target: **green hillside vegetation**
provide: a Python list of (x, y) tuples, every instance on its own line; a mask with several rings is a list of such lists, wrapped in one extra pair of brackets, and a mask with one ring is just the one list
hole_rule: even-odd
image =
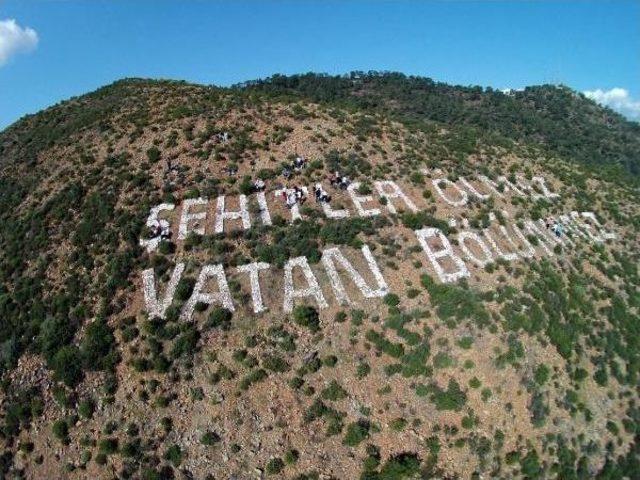
[[(26, 117), (0, 133), (0, 478), (245, 478), (249, 475), (298, 479), (529, 478), (635, 478), (640, 467), (640, 126), (564, 87), (544, 85), (506, 94), (492, 89), (454, 86), (395, 73), (357, 72), (337, 77), (315, 74), (276, 76), (223, 89), (180, 82), (126, 79)], [(163, 202), (179, 204), (188, 198), (249, 195), (250, 212), (258, 216), (251, 185), (257, 177), (266, 181), (269, 201), (295, 155), (304, 152), (309, 164), (287, 181), (310, 186), (338, 170), (360, 183), (357, 194), (371, 196), (380, 216), (328, 219), (312, 199), (300, 208), (303, 218), (290, 224), (287, 209), (272, 212), (272, 225), (164, 240), (152, 254), (139, 245), (150, 208)], [(618, 235), (615, 240), (555, 245), (551, 255), (510, 262), (499, 258), (452, 285), (440, 283), (412, 231), (433, 226), (452, 238), (465, 222), (478, 231), (493, 223), (504, 226), (571, 212), (591, 210)], [(279, 273), (289, 258), (304, 256), (315, 271), (322, 271), (321, 251), (334, 246), (356, 259), (363, 244), (369, 246), (391, 288), (383, 298), (363, 300), (344, 282), (356, 304), (335, 304), (326, 275), (319, 275), (330, 308), (300, 300), (288, 315), (273, 304), (279, 282), (262, 286), (269, 310), (254, 315), (250, 285), (234, 269), (249, 262), (268, 262)], [(509, 197), (472, 202), (460, 213), (442, 204), (431, 189), (434, 168), (441, 168), (450, 181), (480, 173), (490, 178), (543, 175), (562, 200)], [(196, 303), (192, 322), (179, 318), (204, 263), (225, 265), (236, 310)], [(187, 265), (164, 319), (145, 314), (139, 272), (151, 267), (163, 292), (178, 261)], [(372, 184), (381, 179), (394, 179), (427, 206), (418, 212), (390, 212)], [(347, 208), (344, 192), (335, 188), (332, 208)], [(540, 250), (544, 240), (531, 233), (527, 240)], [(230, 132), (230, 142), (218, 141), (216, 134)]]

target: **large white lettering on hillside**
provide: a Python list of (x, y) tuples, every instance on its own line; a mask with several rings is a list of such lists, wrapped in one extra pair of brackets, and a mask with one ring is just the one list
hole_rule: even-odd
[[(191, 296), (182, 304), (173, 300), (186, 268), (186, 259), (176, 264), (168, 279), (158, 280), (152, 268), (142, 271), (141, 279), (145, 309), (149, 317), (165, 318), (170, 307), (179, 308), (180, 321), (188, 321), (209, 306), (220, 306), (232, 311), (242, 307), (256, 314), (275, 309), (290, 313), (297, 304), (307, 304), (325, 310), (333, 300), (338, 305), (352, 305), (382, 297), (396, 288), (405, 288), (406, 275), (390, 276), (398, 285), (388, 284), (369, 247), (365, 244), (359, 251), (333, 246), (324, 250), (319, 263), (312, 265), (306, 257), (289, 258), (281, 269), (264, 262), (252, 262), (230, 269), (221, 264), (206, 264), (199, 269)], [(415, 191), (390, 180), (372, 180), (371, 185), (353, 182), (344, 189), (333, 189), (330, 200), (319, 202), (305, 198), (310, 189), (301, 185), (296, 195), (294, 190), (261, 191), (251, 195), (219, 196), (210, 202), (207, 198), (185, 199), (178, 210), (173, 203), (162, 203), (152, 207), (146, 220), (152, 238), (140, 238), (140, 245), (151, 255), (175, 233), (175, 242), (183, 242), (189, 235), (222, 234), (234, 230), (273, 225), (271, 211), (288, 217), (291, 222), (305, 220), (306, 210), (299, 207), (304, 200), (331, 221), (346, 221), (354, 217), (368, 218), (388, 214), (392, 216), (404, 211), (413, 212), (432, 206), (420, 198), (411, 198), (406, 192)], [(468, 214), (446, 218), (453, 233), (432, 227), (416, 229), (413, 233), (427, 260), (419, 273), (434, 274), (440, 282), (448, 283), (476, 276), (480, 268), (492, 273), (491, 264), (497, 261), (514, 261), (558, 255), (582, 242), (602, 243), (614, 240), (616, 236), (594, 212), (571, 212), (544, 219), (510, 219), (506, 211), (500, 211), (498, 222), (497, 211), (489, 213), (489, 222), (479, 229), (470, 228)], [(508, 203), (508, 196), (553, 200), (559, 197), (541, 176), (531, 176), (528, 180), (519, 175), (492, 177), (483, 176), (451, 177), (438, 170), (424, 172), (429, 178), (425, 185), (435, 193), (433, 197), (448, 212), (457, 209), (468, 209), (472, 203), (497, 201)], [(235, 303), (230, 291), (227, 274), (250, 291), (250, 305)], [(308, 221), (314, 221), (315, 217), (309, 214)]]

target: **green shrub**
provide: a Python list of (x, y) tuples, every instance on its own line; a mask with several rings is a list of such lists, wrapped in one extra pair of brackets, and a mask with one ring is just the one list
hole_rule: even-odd
[(297, 462), (299, 458), (299, 453), (297, 450), (293, 449), (289, 449), (285, 454), (284, 459), (284, 461), (288, 466)]
[(534, 378), (537, 384), (541, 386), (545, 384), (548, 380), (550, 372), (549, 368), (545, 364), (540, 364), (535, 370), (534, 374)]
[(266, 466), (265, 470), (268, 475), (275, 475), (281, 473), (285, 466), (284, 461), (278, 457), (270, 459)]
[(201, 443), (204, 445), (211, 446), (221, 441), (221, 440), (220, 436), (215, 432), (209, 431), (203, 434), (201, 438)]
[(319, 315), (316, 309), (312, 307), (303, 305), (298, 305), (293, 310), (293, 318), (296, 324), (308, 328), (311, 332), (315, 333), (320, 330), (320, 326)]
[(160, 160), (161, 154), (158, 148), (154, 146), (153, 146), (147, 150), (146, 153), (148, 159), (151, 163), (155, 163)]
[(387, 306), (394, 307), (400, 304), (400, 299), (397, 294), (391, 293), (387, 293), (383, 299), (384, 302)]
[(363, 362), (359, 363), (356, 369), (356, 378), (361, 379), (365, 377), (370, 373), (371, 369), (370, 365), (367, 363)]
[(176, 288), (175, 294), (175, 298), (180, 301), (184, 301), (188, 300), (192, 293), (195, 285), (195, 279), (188, 277), (183, 277), (179, 282)]
[(54, 371), (54, 377), (58, 380), (62, 381), (66, 385), (70, 387), (76, 386), (83, 379), (83, 374), (81, 356), (79, 349), (72, 345), (62, 347), (59, 351), (57, 351), (52, 360), (52, 367)]
[(183, 453), (180, 447), (174, 444), (168, 448), (165, 452), (164, 459), (172, 463), (176, 468), (182, 463), (183, 457)]
[(431, 387), (433, 392), (430, 398), (435, 404), (437, 410), (451, 410), (460, 411), (465, 404), (467, 399), (465, 392), (460, 387), (457, 381), (450, 379), (449, 381), (447, 390), (442, 390), (435, 384)]
[(67, 441), (69, 431), (67, 422), (63, 420), (58, 420), (53, 423), (52, 428), (53, 435), (58, 439), (62, 441)]
[(98, 446), (99, 452), (108, 455), (115, 454), (118, 450), (118, 440), (114, 438), (106, 438), (98, 441)]
[(408, 423), (404, 418), (396, 418), (390, 422), (390, 428), (393, 430), (397, 432), (403, 431), (406, 427)]
[(285, 372), (289, 370), (289, 365), (281, 356), (274, 354), (268, 354), (263, 357), (262, 366), (268, 370), (276, 372)]
[(95, 409), (95, 405), (92, 399), (86, 398), (79, 402), (78, 407), (78, 413), (82, 418), (90, 419), (93, 415)]
[(348, 395), (346, 391), (336, 380), (332, 380), (328, 386), (321, 392), (321, 397), (326, 400), (334, 401), (338, 401), (343, 399), (347, 397)]
[(343, 439), (343, 444), (351, 447), (355, 447), (359, 445), (362, 441), (366, 440), (369, 436), (370, 424), (365, 420), (360, 420), (360, 421), (351, 423), (347, 426), (347, 430)]
[(210, 312), (207, 324), (207, 326), (215, 328), (220, 328), (224, 330), (228, 330), (230, 328), (230, 324), (233, 314), (230, 310), (222, 307), (216, 307)]

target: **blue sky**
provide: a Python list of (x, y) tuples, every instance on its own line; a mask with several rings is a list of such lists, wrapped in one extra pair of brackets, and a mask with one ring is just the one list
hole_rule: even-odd
[(124, 77), (172, 78), (207, 84), (225, 85), (278, 73), (325, 72), (334, 74), (357, 70), (395, 70), (457, 84), (515, 88), (533, 84), (561, 82), (606, 102), (633, 118), (640, 118), (640, 1), (501, 2), (317, 1), (280, 1), (58, 0), (0, 0), (0, 129), (22, 116)]

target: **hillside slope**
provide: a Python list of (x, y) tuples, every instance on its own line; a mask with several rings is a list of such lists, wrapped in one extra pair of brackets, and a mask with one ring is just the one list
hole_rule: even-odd
[[(640, 206), (637, 180), (640, 137), (638, 126), (561, 87), (533, 87), (512, 95), (437, 84), (426, 79), (356, 74), (343, 78), (317, 76), (277, 77), (227, 89), (164, 81), (124, 80), (26, 117), (0, 134), (0, 333), (2, 472), (7, 478), (295, 478), (299, 479), (504, 478), (633, 478), (639, 469), (640, 265)], [(306, 201), (291, 201), (294, 186), (306, 190)], [(314, 200), (317, 183), (331, 201)], [(349, 179), (341, 185), (330, 182), (336, 171)]]

